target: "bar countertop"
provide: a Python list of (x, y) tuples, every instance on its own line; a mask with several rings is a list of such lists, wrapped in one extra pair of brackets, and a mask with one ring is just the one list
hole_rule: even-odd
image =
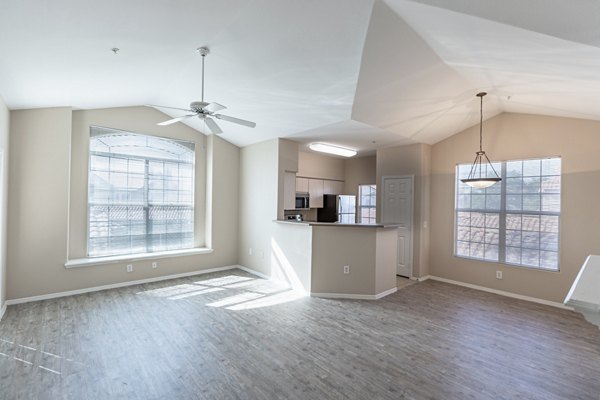
[(307, 221), (285, 220), (274, 220), (273, 222), (296, 225), (315, 226), (343, 227), (350, 227), (373, 228), (397, 228), (399, 225), (391, 224), (367, 224), (353, 223), (355, 224), (347, 223), (342, 223), (334, 222), (336, 223), (325, 222)]

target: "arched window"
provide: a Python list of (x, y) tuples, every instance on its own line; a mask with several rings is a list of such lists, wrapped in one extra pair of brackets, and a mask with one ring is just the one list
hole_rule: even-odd
[(193, 143), (99, 127), (91, 127), (88, 190), (88, 257), (144, 253), (190, 248), (194, 247), (194, 171), (195, 151)]

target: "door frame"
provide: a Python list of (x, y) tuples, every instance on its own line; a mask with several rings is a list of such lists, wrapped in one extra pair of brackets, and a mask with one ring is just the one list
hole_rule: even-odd
[[(409, 271), (409, 279), (414, 279), (414, 273), (413, 275), (414, 267), (413, 257), (414, 249), (414, 199), (415, 197), (414, 188), (415, 174), (409, 175), (386, 175), (381, 177), (381, 185), (382, 189), (381, 196), (381, 208), (382, 224), (387, 223), (383, 220), (384, 196), (383, 196), (385, 189), (385, 179), (392, 179), (409, 178), (410, 180), (411, 193), (410, 216), (410, 228), (409, 233), (410, 247), (409, 262), (410, 266)], [(398, 260), (396, 260), (396, 269), (397, 271)]]

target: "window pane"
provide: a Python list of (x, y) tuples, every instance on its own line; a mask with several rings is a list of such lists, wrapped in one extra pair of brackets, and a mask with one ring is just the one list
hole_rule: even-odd
[(520, 248), (512, 247), (507, 247), (506, 250), (506, 261), (507, 263), (516, 264), (521, 264), (521, 250)]
[(471, 208), (476, 209), (485, 209), (485, 195), (471, 195)]
[(499, 230), (497, 229), (490, 229), (486, 228), (485, 231), (485, 243), (498, 245), (499, 241)]
[(468, 257), (469, 255), (469, 250), (470, 246), (469, 242), (462, 241), (458, 241), (457, 244), (456, 251), (457, 255), (462, 256)]
[(493, 213), (487, 213), (485, 216), (485, 226), (488, 228), (499, 228), (499, 214)]
[(553, 194), (549, 195), (546, 194), (542, 195), (542, 211), (555, 212), (559, 212), (560, 210), (560, 195), (556, 194)]
[(507, 246), (511, 246), (520, 247), (521, 245), (521, 231), (519, 230), (506, 230), (506, 234), (505, 238), (506, 244)]
[(499, 210), (501, 206), (501, 199), (500, 195), (487, 195), (486, 198), (486, 206), (485, 208), (489, 210)]
[[(193, 144), (150, 136), (141, 135), (103, 128), (92, 127), (90, 142), (89, 196), (88, 224), (89, 228), (88, 255), (95, 256), (130, 254), (193, 247), (193, 176), (194, 148)], [(173, 204), (164, 207), (159, 213), (153, 212), (153, 204)], [(178, 203), (186, 203), (184, 208), (179, 207)]]
[(470, 240), (473, 242), (483, 243), (484, 241), (484, 237), (485, 229), (483, 228), (471, 228), (471, 236)]
[(556, 252), (541, 251), (540, 254), (540, 268), (556, 269), (558, 266), (558, 253)]
[(540, 176), (541, 172), (541, 160), (527, 160), (523, 161), (523, 176)]
[(528, 193), (530, 194), (535, 193), (539, 193), (541, 188), (541, 178), (537, 177), (529, 177), (527, 178), (523, 178), (523, 193)]
[(523, 163), (522, 161), (510, 161), (506, 163), (507, 177), (522, 177), (523, 175), (522, 169)]
[(499, 249), (500, 248), (496, 245), (486, 244), (485, 247), (485, 259), (489, 261), (498, 261)]
[(507, 209), (510, 210), (521, 210), (522, 208), (523, 195), (507, 195)]
[(560, 176), (548, 176), (542, 178), (542, 185), (541, 189), (542, 193), (552, 193), (556, 194), (561, 192), (560, 191), (561, 180)]
[(542, 175), (560, 175), (561, 173), (561, 159), (559, 158), (554, 158), (550, 159), (546, 159), (542, 160)]
[(477, 258), (484, 258), (484, 244), (482, 243), (474, 243), (472, 242), (470, 246), (470, 257)]
[[(516, 160), (496, 164), (498, 172), (502, 173), (500, 182), (485, 189), (471, 189), (460, 183), (459, 176), (466, 177), (470, 165), (457, 165), (456, 222), (456, 241), (455, 250), (457, 256), (468, 257), (538, 268), (558, 270), (559, 256), (559, 228), (561, 177), (561, 158), (552, 159)], [(486, 174), (493, 174), (492, 168), (486, 168)], [(482, 210), (493, 210), (498, 212), (479, 212)]]
[(523, 195), (523, 208), (521, 208), (525, 211), (540, 211), (541, 205), (541, 199), (540, 195)]
[(519, 177), (517, 178), (508, 178), (506, 179), (506, 183), (507, 193), (522, 193), (523, 191), (523, 179)]

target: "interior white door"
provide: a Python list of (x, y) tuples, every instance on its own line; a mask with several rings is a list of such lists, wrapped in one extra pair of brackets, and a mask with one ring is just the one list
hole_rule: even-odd
[(383, 177), (383, 184), (382, 209), (382, 222), (385, 224), (398, 224), (398, 254), (397, 275), (412, 277), (412, 230), (413, 176), (407, 177)]

